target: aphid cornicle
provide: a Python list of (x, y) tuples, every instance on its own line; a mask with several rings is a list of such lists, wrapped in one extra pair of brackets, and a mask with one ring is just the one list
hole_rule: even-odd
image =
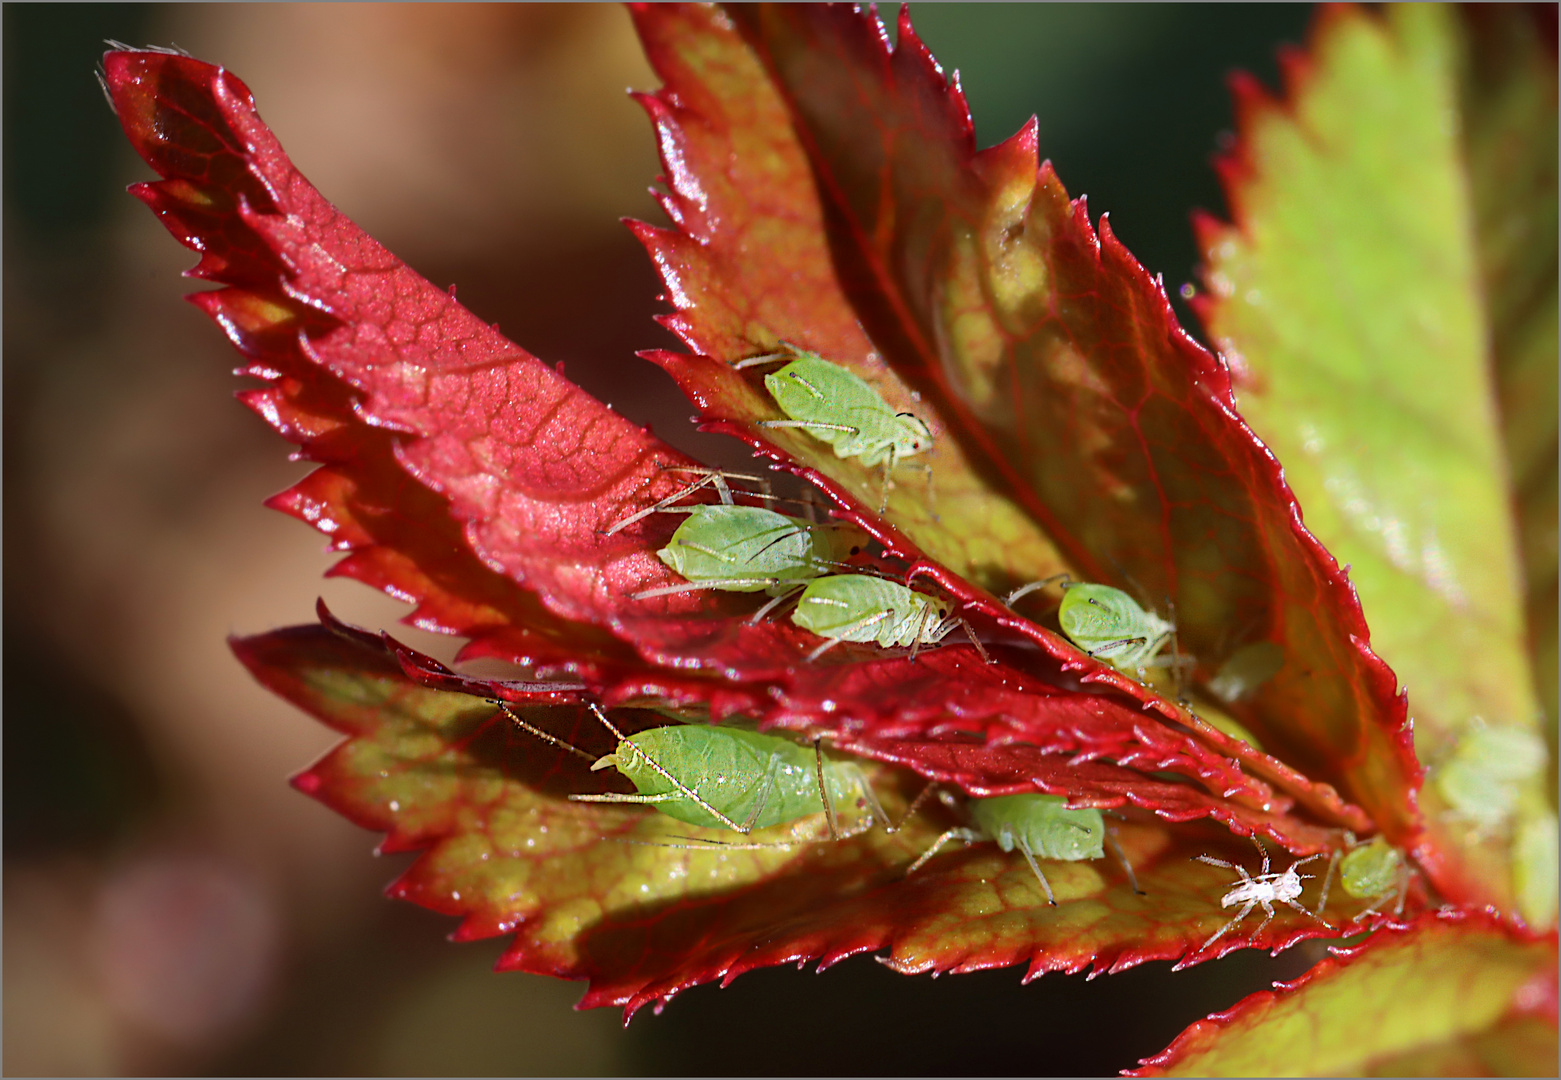
[[(618, 741), (613, 752), (596, 758), (533, 726), (502, 705), (516, 725), (550, 743), (592, 761), (591, 771), (614, 767), (638, 789), (634, 794), (569, 795), (572, 801), (645, 805), (689, 825), (728, 829), (742, 834), (824, 813), (832, 839), (856, 835), (878, 822), (890, 823), (860, 767), (854, 762), (825, 756), (817, 743), (810, 748), (784, 738), (738, 728), (700, 724), (678, 724), (649, 728), (625, 737), (598, 708), (591, 709)], [(852, 828), (841, 830), (838, 825), (839, 809), (865, 807), (867, 815)]]
[(760, 421), (762, 427), (799, 429), (831, 445), (838, 458), (858, 458), (868, 467), (884, 464), (884, 487), (880, 513), (886, 507), (892, 472), (904, 459), (930, 450), (934, 438), (926, 423), (911, 413), (897, 413), (870, 384), (852, 372), (813, 353), (783, 342), (786, 353), (752, 357), (735, 365), (740, 368), (790, 355), (794, 358), (785, 367), (764, 377), (765, 386), (788, 420)]
[[(1023, 792), (1017, 795), (970, 799), (964, 804), (974, 827), (958, 827), (946, 831), (907, 869), (907, 875), (915, 872), (951, 840), (962, 840), (967, 843), (996, 842), (1004, 852), (1021, 851), (1038, 881), (1049, 904), (1056, 906), (1055, 894), (1036, 860), (1079, 861), (1103, 858), (1105, 842), (1110, 839), (1100, 810), (1091, 808), (1068, 808), (1066, 797)], [(1113, 840), (1112, 845), (1125, 870), (1135, 892), (1139, 891), (1131, 866)]]
[(919, 647), (938, 643), (956, 626), (962, 625), (985, 660), (986, 653), (968, 624), (957, 616), (950, 617), (947, 602), (916, 592), (895, 582), (866, 575), (834, 575), (817, 578), (806, 587), (791, 616), (794, 623), (828, 640), (808, 657), (811, 661), (840, 641), (872, 643), (887, 647)]

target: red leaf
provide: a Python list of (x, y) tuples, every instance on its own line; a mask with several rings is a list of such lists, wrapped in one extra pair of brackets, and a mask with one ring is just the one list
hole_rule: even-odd
[[(335, 570), (420, 604), (412, 620), (425, 628), (471, 635), (473, 652), (523, 662), (567, 662), (579, 668), (634, 662), (634, 654), (596, 626), (633, 638), (619, 617), (628, 595), (673, 579), (637, 536), (604, 537), (599, 533), (629, 513), (686, 485), (688, 461), (614, 413), (502, 336), (401, 263), (339, 213), (294, 169), (238, 79), (218, 68), (175, 54), (123, 51), (105, 54), (106, 81), (134, 146), (167, 180), (132, 187), (179, 240), (203, 254), (192, 274), (230, 287), (192, 296), (251, 361), (244, 371), (271, 384), (242, 398), (323, 468), (271, 503), (315, 525), (351, 554)], [(718, 604), (699, 596), (657, 606), (686, 612)], [(676, 640), (691, 636), (685, 627), (660, 631)]]

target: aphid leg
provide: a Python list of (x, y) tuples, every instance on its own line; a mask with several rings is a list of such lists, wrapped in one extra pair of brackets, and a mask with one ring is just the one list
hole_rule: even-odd
[(1247, 901), (1235, 916), (1219, 930), (1200, 946), (1198, 952), (1202, 952), (1208, 948), (1216, 941), (1243, 920), (1250, 912), (1255, 905), (1257, 901)]
[[(1261, 856), (1261, 867), (1260, 876), (1267, 876), (1270, 872), (1270, 859), (1267, 849), (1258, 838), (1255, 832), (1248, 834)], [(1246, 873), (1242, 870), (1242, 877), (1247, 877)]]
[(1070, 575), (1065, 571), (1022, 586), (1012, 591), (1003, 598), (1004, 605), (1010, 607), (1021, 598), (1056, 583), (1061, 583), (1064, 587), (1072, 580)]
[(899, 822), (891, 825), (886, 825), (886, 832), (891, 833), (898, 832), (919, 809), (925, 801), (937, 791), (938, 787), (937, 782), (929, 782), (911, 803), (902, 816)]
[[(726, 485), (724, 476), (718, 470), (710, 470), (703, 478), (654, 504), (639, 511), (619, 521), (603, 531), (602, 535), (609, 536), (614, 535), (629, 525), (653, 514), (667, 509), (680, 500), (707, 486), (716, 485), (721, 495), (721, 501), (729, 506), (732, 502), (730, 490)], [(670, 471), (679, 467), (670, 467)]]
[(1265, 913), (1265, 917), (1256, 930), (1252, 932), (1249, 939), (1255, 939), (1267, 926), (1274, 916), (1274, 912), (1269, 900), (1265, 898), (1262, 898), (1257, 901), (1262, 907)]
[(925, 639), (925, 633), (928, 620), (933, 611), (932, 606), (928, 604), (923, 607), (914, 632), (910, 655), (910, 659), (914, 661), (918, 653), (920, 646)]
[[(630, 746), (663, 778), (683, 795), (692, 800), (713, 817), (735, 831), (746, 834), (752, 828), (744, 828), (711, 805), (696, 792), (686, 786), (653, 758), (641, 751), (630, 742)], [(647, 802), (666, 801), (676, 797), (672, 792), (661, 796), (602, 795), (598, 796), (569, 795), (571, 801), (594, 802)], [(588, 707), (616, 738), (620, 744), (628, 741), (611, 723), (599, 707), (592, 702)], [(594, 762), (591, 770), (612, 766), (610, 755)]]
[(1135, 894), (1143, 896), (1148, 894), (1140, 888), (1136, 875), (1125, 853), (1116, 837), (1114, 829), (1107, 828), (1105, 832), (1105, 839), (1115, 857), (1119, 860), (1127, 876), (1129, 883)]
[(815, 649), (808, 655), (807, 660), (811, 662), (836, 645), (845, 640), (849, 640), (849, 635), (887, 619), (891, 613), (885, 611), (862, 619), (846, 627), (839, 633), (832, 637), (823, 645)]
[(1320, 915), (1326, 908), (1333, 876), (1340, 857), (1339, 849), (1335, 849), (1331, 855), (1328, 867), (1323, 879), (1323, 883), (1317, 910)]
[(1279, 898), (1279, 901), (1317, 921), (1330, 930), (1334, 929), (1333, 925), (1325, 920), (1321, 916), (1310, 911), (1300, 904), (1293, 900)]
[(817, 736), (814, 740), (816, 763), (816, 775), (820, 797), (824, 808), (830, 837), (833, 840), (838, 840), (840, 835), (836, 813), (831, 800), (825, 783), (822, 747), (823, 736)]
[(498, 699), (489, 699), (506, 714), (515, 725), (548, 743), (565, 750), (591, 763), (597, 760), (594, 756), (551, 734), (528, 723), (513, 712), (508, 703)]
[(756, 625), (760, 622), (777, 607), (784, 602), (794, 597), (806, 587), (806, 583), (799, 583), (795, 586), (777, 595), (760, 608), (749, 620), (751, 625)]
[(962, 617), (958, 617), (958, 622), (963, 628), (985, 664), (991, 664), (993, 661), (979, 639), (970, 623)]
[(939, 850), (951, 840), (960, 839), (968, 844), (978, 842), (986, 838), (983, 834), (975, 829), (956, 827), (948, 830), (939, 837), (906, 871), (907, 878), (936, 855)]
[(778, 767), (781, 763), (781, 756), (778, 751), (772, 754), (765, 772), (758, 800), (743, 825), (738, 831), (744, 835), (751, 833), (777, 783)]
[(886, 512), (887, 508), (888, 494), (892, 484), (892, 473), (896, 459), (896, 455), (892, 447), (885, 459), (884, 475), (881, 487), (881, 496), (878, 514), (881, 518)]
[(730, 585), (749, 585), (766, 586), (777, 580), (771, 576), (763, 578), (741, 578), (713, 579), (700, 582), (686, 583), (659, 587), (631, 594), (631, 599), (640, 600), (663, 596), (715, 589)]
[(1017, 837), (1017, 845), (1040, 883), (1049, 904), (1053, 907), (1057, 906), (1052, 890), (1049, 883), (1040, 869), (1026, 838), (1022, 834)]

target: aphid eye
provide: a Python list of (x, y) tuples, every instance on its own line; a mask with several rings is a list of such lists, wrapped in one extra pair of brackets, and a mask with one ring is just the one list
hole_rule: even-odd
[(850, 555), (854, 556), (860, 553), (862, 550), (861, 546), (857, 545), (853, 545), (850, 549)]

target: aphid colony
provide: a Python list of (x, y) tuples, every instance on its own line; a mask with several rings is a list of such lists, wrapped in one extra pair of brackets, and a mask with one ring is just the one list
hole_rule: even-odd
[[(898, 823), (892, 823), (857, 762), (825, 754), (818, 739), (809, 747), (782, 737), (731, 726), (681, 724), (653, 727), (625, 736), (599, 708), (591, 710), (617, 741), (612, 752), (596, 758), (521, 718), (503, 702), (496, 702), (518, 728), (591, 762), (591, 771), (614, 767), (637, 788), (635, 793), (571, 794), (571, 801), (642, 805), (692, 826), (726, 829), (745, 837), (758, 830), (822, 814), (828, 834), (822, 838), (768, 843), (735, 843), (696, 837), (675, 837), (686, 842), (656, 845), (704, 850), (792, 847), (802, 844), (850, 839), (880, 825), (890, 832), (898, 831), (938, 786), (930, 783)], [(1111, 844), (1135, 891), (1138, 887), (1131, 866), (1108, 832), (1099, 809), (1068, 809), (1064, 797), (1032, 793), (960, 801), (940, 790), (944, 803), (966, 814), (971, 825), (947, 830), (907, 871), (907, 876), (924, 866), (948, 841), (995, 842), (1005, 853), (1017, 849), (1024, 855), (1048, 903), (1055, 905), (1055, 895), (1037, 860), (1077, 861), (1103, 858), (1105, 842)], [(842, 807), (860, 812), (856, 821), (841, 824)]]
[[(637, 600), (704, 590), (766, 594), (770, 599), (751, 618), (756, 622), (795, 596), (791, 622), (825, 640), (807, 656), (811, 660), (843, 641), (912, 649), (938, 644), (959, 624), (986, 657), (969, 623), (951, 612), (949, 603), (873, 573), (841, 573), (869, 542), (865, 532), (842, 521), (815, 523), (762, 507), (736, 504), (729, 479), (758, 480), (712, 469), (683, 490), (614, 524), (609, 535), (656, 512), (688, 515), (656, 556), (685, 582), (643, 590)], [(729, 830), (741, 836), (822, 813), (827, 837), (757, 845), (688, 837), (674, 848), (784, 847), (853, 838), (879, 825), (894, 833), (938, 787), (930, 784), (898, 823), (892, 824), (859, 765), (787, 739), (727, 725), (673, 724), (624, 736), (594, 705), (592, 710), (617, 740), (613, 751), (596, 759), (528, 723), (504, 706), (513, 721), (527, 732), (590, 760), (592, 771), (614, 767), (636, 787), (635, 794), (570, 795), (574, 801), (644, 805), (688, 825)], [(785, 352), (741, 360), (737, 369), (786, 359), (785, 367), (764, 377), (764, 384), (787, 420), (761, 421), (761, 427), (798, 429), (832, 446), (836, 456), (884, 466), (882, 513), (897, 465), (932, 448), (933, 433), (917, 416), (894, 411), (865, 380), (815, 354), (784, 343)], [(1109, 843), (1135, 892), (1139, 891), (1133, 870), (1098, 809), (1068, 807), (1065, 797), (1033, 793), (963, 800), (939, 790), (940, 799), (967, 822), (945, 831), (906, 871), (913, 875), (951, 841), (990, 842), (1023, 855), (1049, 904), (1057, 901), (1039, 862), (1101, 860)], [(1147, 610), (1121, 589), (1071, 580), (1064, 573), (1020, 588), (1004, 598), (1009, 607), (1029, 593), (1057, 583), (1064, 591), (1056, 614), (1061, 630), (1085, 653), (1147, 683), (1151, 668), (1170, 668), (1179, 688), (1184, 658), (1176, 647), (1176, 623)], [(1358, 920), (1396, 897), (1402, 910), (1410, 872), (1401, 852), (1380, 838), (1361, 845), (1348, 835), (1346, 850), (1332, 855), (1318, 907), (1324, 909), (1335, 866), (1348, 896), (1376, 901)], [(1303, 857), (1281, 872), (1271, 872), (1268, 852), (1254, 837), (1262, 860), (1259, 873), (1204, 854), (1198, 861), (1234, 870), (1240, 879), (1221, 899), (1221, 908), (1240, 907), (1236, 915), (1203, 944), (1206, 949), (1261, 905), (1265, 913), (1260, 933), (1279, 903), (1329, 925), (1298, 902), (1305, 878), (1297, 869), (1323, 855)], [(1221, 670), (1217, 697), (1236, 701), (1278, 669), (1284, 657), (1262, 642), (1239, 670)], [(1473, 747), (1443, 772), (1448, 788), (1481, 787), (1490, 771)], [(712, 487), (721, 502), (685, 504), (681, 500)], [(857, 820), (841, 825), (841, 807), (859, 811)], [(1477, 802), (1448, 794), (1456, 807)]]
[[(952, 629), (963, 624), (979, 651), (982, 647), (963, 619), (950, 613), (948, 603), (877, 575), (862, 573), (836, 573), (867, 544), (866, 533), (844, 522), (813, 523), (761, 507), (735, 505), (727, 480), (740, 478), (714, 471), (666, 499), (615, 524), (607, 533), (612, 534), (653, 512), (688, 514), (657, 555), (662, 563), (686, 580), (686, 584), (656, 587), (635, 594), (636, 600), (703, 590), (767, 593), (772, 599), (751, 617), (756, 623), (787, 599), (798, 596), (791, 621), (826, 640), (808, 656), (813, 659), (843, 641), (916, 649), (942, 641)], [(707, 486), (715, 486), (724, 501), (718, 504), (674, 505), (679, 500)]]

